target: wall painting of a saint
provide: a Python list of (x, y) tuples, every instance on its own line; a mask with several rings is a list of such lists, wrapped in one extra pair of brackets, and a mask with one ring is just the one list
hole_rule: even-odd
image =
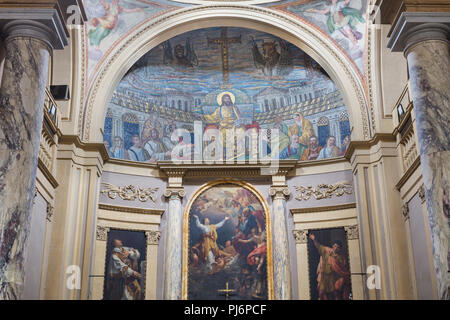
[(351, 277), (348, 248), (346, 234), (344, 228), (329, 228), (331, 229), (310, 230), (308, 242), (308, 257), (310, 288), (310, 300), (352, 300), (351, 283)]
[(266, 202), (253, 187), (245, 183), (226, 181), (218, 181), (200, 188), (192, 198), (190, 205), (186, 209), (184, 221), (183, 284), (183, 298), (194, 300), (199, 299), (214, 300), (227, 299), (232, 300), (249, 299), (256, 300), (273, 298), (272, 272), (272, 262), (270, 218)]
[(104, 295), (103, 300), (143, 300), (145, 296), (145, 280), (146, 258), (146, 236), (144, 231), (138, 231), (111, 229), (108, 233), (108, 242), (106, 256), (106, 268), (104, 288)]

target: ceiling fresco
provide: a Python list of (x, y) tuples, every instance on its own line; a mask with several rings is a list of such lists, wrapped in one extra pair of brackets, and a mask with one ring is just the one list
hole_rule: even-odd
[[(87, 87), (91, 83), (102, 64), (111, 52), (124, 41), (126, 37), (144, 23), (160, 16), (168, 12), (201, 4), (205, 4), (211, 1), (129, 0), (83, 0), (85, 5), (88, 18), (86, 26), (86, 38), (87, 50), (86, 61), (88, 78)], [(343, 51), (347, 56), (350, 62), (354, 64), (362, 74), (364, 69), (363, 58), (365, 47), (366, 23), (365, 24), (366, 0), (300, 0), (298, 1), (234, 1), (235, 4), (242, 3), (266, 7), (270, 10), (277, 10), (308, 23), (325, 37), (329, 37), (335, 44), (337, 49)]]
[(264, 6), (277, 10), (282, 11), (305, 21), (320, 29), (324, 34), (332, 38), (335, 42), (347, 55), (351, 61), (353, 61), (360, 71), (364, 74), (364, 55), (366, 39), (366, 20), (367, 0), (298, 0), (296, 1), (288, 0), (274, 3), (269, 3)]

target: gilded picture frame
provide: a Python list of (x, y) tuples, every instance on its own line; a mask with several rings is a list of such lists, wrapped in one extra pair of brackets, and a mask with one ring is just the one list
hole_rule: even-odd
[(272, 226), (270, 211), (268, 203), (258, 190), (255, 187), (248, 183), (243, 181), (231, 179), (224, 180), (216, 180), (203, 185), (193, 193), (183, 213), (183, 231), (182, 264), (182, 300), (188, 300), (189, 298), (189, 247), (189, 235), (190, 231), (189, 227), (190, 221), (190, 214), (192, 206), (200, 195), (204, 192), (214, 187), (221, 185), (233, 185), (237, 187), (241, 187), (252, 193), (261, 204), (263, 208), (265, 216), (265, 220), (267, 252), (267, 297), (270, 301), (274, 299), (273, 270)]

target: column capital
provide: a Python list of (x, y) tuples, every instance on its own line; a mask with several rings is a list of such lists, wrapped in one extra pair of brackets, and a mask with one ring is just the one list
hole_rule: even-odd
[(107, 239), (107, 235), (110, 230), (110, 228), (105, 226), (97, 225), (96, 232), (96, 239), (102, 241), (106, 241)]
[(352, 240), (359, 239), (359, 230), (358, 225), (352, 225), (350, 226), (346, 226), (344, 227), (346, 234), (347, 240)]
[(180, 188), (167, 188), (164, 192), (164, 196), (167, 198), (174, 199), (172, 198), (179, 199), (180, 199), (186, 196), (186, 192), (184, 188), (182, 187)]
[(157, 245), (159, 242), (161, 235), (160, 231), (147, 231), (145, 232), (146, 236), (146, 240), (148, 245)]
[(284, 199), (290, 196), (291, 192), (289, 188), (286, 186), (272, 186), (269, 191), (270, 196), (271, 196), (275, 199)]
[(295, 230), (293, 230), (293, 235), (295, 240), (297, 244), (307, 244), (308, 238), (309, 229), (302, 229), (301, 230), (297, 229)]
[(450, 12), (403, 12), (394, 27), (387, 45), (393, 52), (404, 52), (406, 57), (408, 50), (414, 45), (424, 41), (437, 40), (448, 41), (450, 34)]
[(3, 34), (5, 34), (6, 42), (11, 39), (19, 37), (30, 37), (42, 41), (48, 45), (50, 51), (57, 49), (63, 49), (68, 43), (68, 33), (63, 19), (56, 8), (18, 8), (3, 8), (0, 12), (0, 29)]

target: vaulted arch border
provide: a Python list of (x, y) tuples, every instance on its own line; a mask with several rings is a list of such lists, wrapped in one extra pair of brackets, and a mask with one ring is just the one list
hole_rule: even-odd
[(97, 74), (88, 92), (86, 100), (80, 114), (79, 130), (83, 140), (94, 142), (102, 141), (102, 128), (108, 104), (115, 89), (122, 78), (132, 65), (147, 52), (164, 41), (183, 33), (198, 29), (221, 26), (248, 28), (270, 33), (294, 44), (304, 51), (319, 63), (327, 72), (340, 90), (349, 111), (352, 125), (352, 140), (368, 140), (371, 136), (368, 107), (363, 87), (355, 71), (349, 64), (344, 54), (335, 48), (332, 42), (311, 26), (300, 21), (274, 11), (258, 7), (239, 5), (210, 5), (184, 9), (165, 14), (156, 19), (146, 22), (133, 32), (118, 46), (114, 49)]

